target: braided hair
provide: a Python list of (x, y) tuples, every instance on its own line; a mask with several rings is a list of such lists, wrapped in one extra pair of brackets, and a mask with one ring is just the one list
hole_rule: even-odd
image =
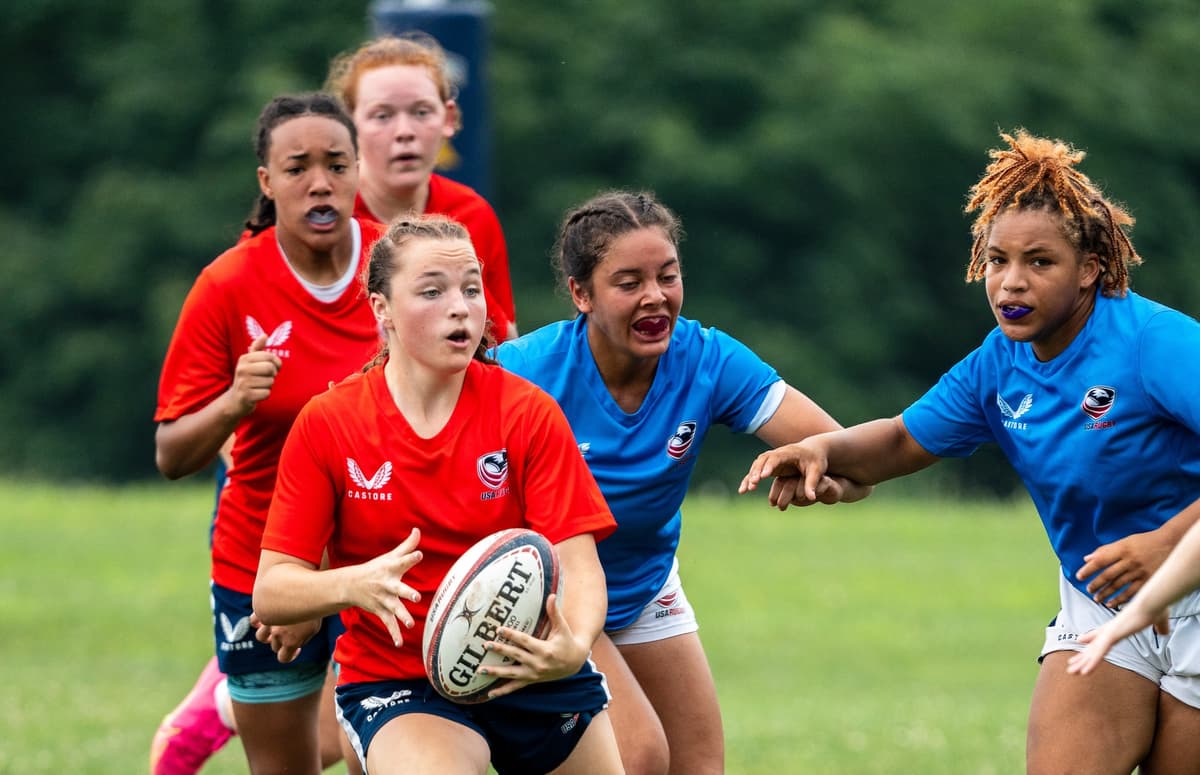
[(599, 194), (568, 212), (563, 221), (553, 252), (556, 271), (561, 287), (566, 290), (570, 278), (583, 287), (589, 287), (594, 271), (615, 239), (626, 233), (648, 227), (660, 227), (676, 247), (683, 238), (681, 222), (671, 210), (656, 200), (653, 193), (618, 191)]
[(989, 150), (992, 160), (981, 179), (970, 188), (965, 213), (980, 211), (972, 227), (974, 240), (966, 276), (967, 283), (978, 280), (985, 275), (987, 240), (996, 217), (1009, 209), (1040, 209), (1060, 215), (1064, 237), (1082, 254), (1097, 254), (1101, 269), (1101, 289), (1106, 296), (1123, 296), (1129, 287), (1129, 267), (1142, 263), (1124, 228), (1133, 226), (1134, 219), (1122, 206), (1107, 199), (1096, 184), (1074, 167), (1087, 155), (1062, 141), (1034, 136), (1019, 128), (1014, 135), (1000, 133), (1010, 147)]

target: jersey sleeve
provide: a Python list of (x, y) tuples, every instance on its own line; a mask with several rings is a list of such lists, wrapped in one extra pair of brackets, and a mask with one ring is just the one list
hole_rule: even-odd
[(333, 447), (327, 433), (322, 433), (322, 419), (311, 402), (301, 412), (289, 433), (280, 456), (277, 478), (261, 544), (262, 548), (279, 552), (319, 565), (333, 531), (336, 494), (331, 461), (320, 453)]
[(476, 239), (483, 268), (483, 280), (489, 317), (497, 328), (493, 333), (498, 340), (503, 340), (510, 324), (516, 324), (515, 306), (512, 288), (507, 247), (499, 221), (493, 210), (485, 203), (481, 210), (476, 228), (483, 235)]
[(231, 358), (231, 333), (228, 328), (220, 289), (207, 271), (201, 273), (185, 300), (165, 357), (160, 379), (155, 422), (170, 421), (199, 410), (221, 395), (232, 383), (233, 365)]
[(530, 528), (545, 535), (553, 544), (577, 535), (591, 532), (598, 542), (613, 532), (616, 524), (609, 508), (580, 452), (566, 418), (553, 398), (535, 387), (524, 394), (522, 401), (526, 415), (523, 431), (526, 436), (522, 497), (525, 520)]
[(783, 397), (784, 387), (777, 372), (740, 341), (716, 329), (712, 329), (711, 362), (701, 369), (715, 375), (714, 394), (714, 421), (724, 424), (736, 433), (753, 433), (773, 414)]
[(926, 451), (941, 457), (968, 457), (982, 443), (993, 440), (993, 434), (981, 406), (979, 396), (980, 371), (984, 360), (981, 349), (977, 349), (943, 375), (935, 385), (903, 412), (902, 418), (907, 430)]
[(1176, 310), (1165, 310), (1154, 315), (1147, 323), (1142, 332), (1139, 350), (1139, 366), (1144, 388), (1163, 414), (1200, 436), (1200, 403), (1196, 399), (1196, 385), (1200, 383), (1200, 323)]

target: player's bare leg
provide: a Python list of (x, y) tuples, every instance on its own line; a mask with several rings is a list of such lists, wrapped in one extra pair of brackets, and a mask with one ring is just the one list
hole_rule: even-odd
[(670, 761), (669, 772), (673, 775), (717, 775), (724, 772), (724, 732), (715, 685), (698, 633), (693, 632), (647, 643), (623, 645), (619, 649), (660, 719), (668, 742)]
[(1068, 675), (1065, 668), (1072, 651), (1059, 651), (1048, 654), (1043, 660), (1035, 686), (1028, 725), (1026, 758), (1028, 775), (1057, 775), (1068, 772), (1088, 773), (1092, 775), (1129, 775), (1150, 751), (1154, 738), (1160, 690), (1154, 682), (1132, 671), (1105, 662), (1088, 676)]
[(668, 772), (669, 756), (666, 734), (656, 712), (621, 653), (606, 634), (601, 633), (593, 646), (592, 658), (599, 670), (604, 673), (612, 696), (607, 714), (617, 739), (621, 760), (627, 775), (664, 775)]
[(484, 738), (469, 728), (434, 715), (417, 713), (410, 713), (393, 719), (383, 726), (370, 743), (367, 753), (367, 769), (373, 775), (443, 775), (447, 773), (456, 773), (485, 775), (490, 759), (490, 750)]
[(356, 754), (351, 746), (343, 728), (336, 717), (334, 693), (337, 679), (331, 663), (328, 671), (320, 703), (319, 733), (321, 764), (324, 770), (345, 759), (348, 775), (362, 775), (361, 767)]
[(1150, 753), (1142, 763), (1139, 771), (1140, 775), (1193, 775), (1200, 772), (1200, 709), (1192, 707), (1166, 693), (1160, 692), (1158, 707), (1158, 719), (1155, 737)]
[(322, 691), (316, 691), (306, 696), (284, 702), (260, 704), (233, 702), (234, 712), (251, 773), (255, 775), (286, 773), (290, 775), (317, 775), (320, 771), (320, 755), (318, 735), (319, 704), (323, 697)]

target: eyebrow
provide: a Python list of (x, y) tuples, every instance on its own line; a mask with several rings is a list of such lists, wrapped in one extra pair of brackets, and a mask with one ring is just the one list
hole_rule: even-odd
[[(616, 269), (612, 272), (612, 276), (624, 274), (640, 274), (642, 270), (639, 266), (638, 268), (632, 268)], [(677, 266), (680, 264), (679, 259), (675, 258), (667, 261), (658, 266), (658, 271), (672, 267), (673, 265)]]
[[(1048, 245), (1036, 244), (1035, 245), (1023, 251), (1017, 251), (1022, 255), (1027, 256), (1042, 253), (1054, 252)], [(988, 252), (993, 252), (1007, 255), (1008, 252), (997, 246), (989, 244), (987, 247)]]
[[(348, 158), (348, 152), (339, 150), (330, 150), (325, 152), (324, 157), (327, 158)], [(310, 156), (310, 154), (306, 152), (301, 153), (289, 154), (285, 159), (296, 161), (302, 161), (307, 160)]]
[[(417, 276), (417, 279), (436, 278), (449, 277), (450, 273), (440, 270), (428, 270)], [(483, 275), (480, 267), (472, 267), (466, 270), (466, 275)]]

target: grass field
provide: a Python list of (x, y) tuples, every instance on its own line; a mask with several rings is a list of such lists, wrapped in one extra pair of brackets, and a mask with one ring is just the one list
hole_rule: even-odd
[[(885, 490), (862, 504), (778, 513), (758, 497), (692, 499), (686, 506), (680, 570), (695, 608), (723, 702), (730, 775), (813, 773), (1009, 773), (1022, 771), (1025, 716), (1044, 625), (1056, 611), (1055, 563), (1032, 507), (1024, 501), (985, 504), (891, 499)], [(208, 623), (206, 530), (211, 491), (201, 483), (108, 489), (0, 482), (0, 629), (3, 659), (0, 711), (0, 773), (145, 773), (148, 740), (162, 714), (184, 694), (212, 649)], [(232, 744), (204, 769), (208, 775), (246, 771), (239, 746)]]

